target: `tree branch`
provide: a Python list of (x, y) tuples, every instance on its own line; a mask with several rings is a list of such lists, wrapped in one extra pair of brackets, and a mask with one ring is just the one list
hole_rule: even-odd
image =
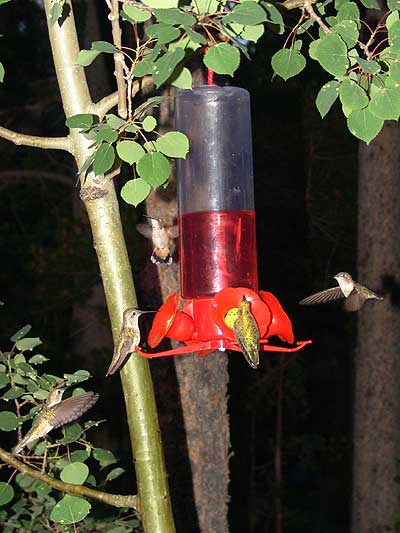
[(0, 448), (0, 457), (3, 461), (23, 474), (32, 478), (43, 482), (49, 486), (60, 491), (75, 495), (91, 498), (116, 507), (127, 507), (139, 510), (137, 506), (138, 500), (136, 496), (128, 496), (117, 494), (112, 494), (100, 491), (83, 486), (63, 482), (33, 468), (18, 460), (11, 454)]
[(0, 126), (0, 137), (10, 141), (17, 145), (31, 146), (46, 149), (57, 149), (71, 152), (71, 145), (69, 137), (45, 137), (22, 134)]
[[(297, 8), (303, 8), (304, 6), (304, 0), (286, 0), (283, 2), (276, 5), (284, 7), (287, 10), (289, 10)], [(311, 0), (311, 4), (315, 4), (317, 0)]]
[[(89, 109), (89, 112), (98, 116), (99, 116), (100, 120), (104, 117), (105, 114), (118, 104), (118, 92), (114, 92), (106, 96), (96, 103), (91, 105)], [(147, 76), (135, 80), (132, 85), (132, 98), (142, 89), (154, 84), (154, 82), (151, 76)]]
[(316, 21), (325, 33), (331, 33), (331, 29), (325, 24), (319, 15), (315, 12), (313, 7), (312, 4), (312, 0), (304, 0), (303, 5), (304, 9), (312, 20)]
[(118, 95), (118, 115), (122, 118), (127, 119), (126, 89), (126, 85), (124, 77), (124, 57), (121, 51), (122, 42), (121, 41), (121, 30), (119, 22), (119, 4), (118, 0), (112, 0), (111, 5), (111, 10), (108, 18), (111, 20), (113, 41), (114, 45), (120, 50), (114, 53), (115, 75), (117, 83)]

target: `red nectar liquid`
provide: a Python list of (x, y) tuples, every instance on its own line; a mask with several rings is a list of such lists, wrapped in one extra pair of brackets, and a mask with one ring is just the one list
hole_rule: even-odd
[(184, 214), (179, 217), (180, 271), (181, 279), (181, 293), (184, 298), (209, 297), (227, 287), (245, 287), (258, 291), (255, 212), (248, 210), (231, 211), (197, 212)]

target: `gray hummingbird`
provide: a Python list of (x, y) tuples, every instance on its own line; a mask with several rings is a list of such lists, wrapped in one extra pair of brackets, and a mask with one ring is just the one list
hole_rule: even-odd
[(129, 308), (124, 310), (122, 326), (117, 342), (115, 346), (111, 363), (107, 371), (106, 376), (114, 374), (123, 364), (129, 354), (135, 352), (140, 342), (140, 337), (139, 318), (141, 314), (148, 313), (153, 313), (156, 311), (143, 311), (136, 308)]
[(233, 325), (234, 335), (245, 358), (252, 368), (257, 368), (259, 361), (259, 345), (260, 333), (255, 319), (250, 310), (250, 303), (244, 296), (238, 305), (238, 315)]
[(299, 302), (302, 305), (312, 305), (324, 303), (339, 299), (345, 298), (344, 307), (345, 311), (358, 311), (368, 299), (372, 299), (383, 300), (383, 297), (366, 287), (353, 280), (350, 274), (346, 272), (341, 272), (332, 277), (337, 280), (339, 286), (328, 289), (317, 293), (305, 298)]
[(171, 251), (171, 240), (177, 238), (178, 234), (177, 226), (166, 227), (162, 219), (147, 217), (149, 219), (150, 225), (146, 224), (137, 224), (136, 227), (141, 234), (152, 241), (154, 248), (150, 259), (155, 264), (165, 263), (169, 265), (173, 262)]
[(62, 397), (67, 387), (57, 387), (49, 393), (45, 404), (33, 423), (31, 428), (10, 452), (16, 456), (27, 444), (35, 440), (46, 436), (52, 430), (73, 421), (79, 417), (92, 407), (100, 396), (92, 391), (86, 392), (78, 396), (73, 396), (62, 401)]

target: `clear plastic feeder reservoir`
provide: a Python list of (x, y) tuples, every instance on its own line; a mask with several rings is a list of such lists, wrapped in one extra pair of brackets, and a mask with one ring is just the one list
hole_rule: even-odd
[(179, 91), (176, 96), (176, 129), (186, 134), (190, 143), (190, 152), (185, 160), (177, 159), (177, 181), (178, 185), (181, 294), (185, 299), (212, 296), (226, 287), (245, 287), (258, 292), (256, 242), (250, 108), (249, 92), (241, 88), (231, 87), (204, 86), (189, 90)]

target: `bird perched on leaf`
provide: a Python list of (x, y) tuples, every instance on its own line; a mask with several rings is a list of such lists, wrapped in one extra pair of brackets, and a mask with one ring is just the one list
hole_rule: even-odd
[(238, 315), (233, 325), (234, 335), (245, 358), (252, 368), (257, 368), (259, 361), (259, 347), (260, 333), (255, 319), (250, 310), (250, 303), (244, 296), (238, 305)]
[(344, 307), (345, 311), (358, 311), (368, 299), (372, 299), (383, 300), (383, 297), (366, 287), (353, 280), (350, 274), (346, 272), (341, 272), (332, 277), (337, 281), (339, 286), (328, 289), (314, 294), (305, 298), (299, 302), (302, 305), (314, 305), (328, 302), (345, 298)]
[(10, 452), (14, 455), (19, 454), (22, 449), (29, 443), (37, 439), (45, 437), (50, 431), (64, 425), (77, 419), (92, 407), (100, 396), (92, 391), (86, 392), (78, 396), (73, 396), (62, 401), (62, 397), (67, 387), (57, 387), (49, 393), (45, 405), (36, 418), (31, 428)]
[(170, 265), (172, 262), (171, 247), (171, 241), (178, 236), (178, 231), (177, 226), (166, 227), (162, 219), (147, 217), (149, 220), (149, 224), (137, 224), (136, 228), (142, 235), (151, 240), (154, 247), (151, 257), (151, 261), (155, 264), (165, 263)]
[(106, 376), (114, 374), (123, 364), (129, 354), (135, 352), (140, 342), (139, 316), (145, 313), (152, 313), (156, 311), (143, 311), (136, 308), (129, 308), (124, 311), (122, 326), (117, 342), (115, 346), (111, 363), (107, 371)]

